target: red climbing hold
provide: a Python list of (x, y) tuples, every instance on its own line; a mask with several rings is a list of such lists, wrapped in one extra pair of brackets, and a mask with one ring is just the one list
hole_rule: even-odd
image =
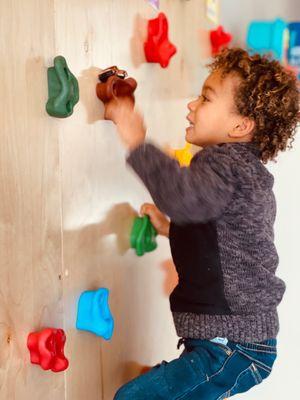
[(214, 55), (216, 54), (230, 43), (232, 39), (232, 35), (229, 33), (225, 32), (223, 27), (219, 26), (216, 30), (211, 30), (210, 33), (210, 38), (212, 49), (212, 54)]
[(64, 354), (64, 347), (66, 339), (65, 332), (61, 329), (47, 328), (38, 332), (30, 333), (27, 340), (27, 346), (30, 352), (31, 363), (35, 364), (39, 364), (45, 371), (50, 369), (54, 372), (59, 372), (64, 370), (68, 367), (69, 363)]
[(163, 13), (159, 13), (158, 17), (154, 19), (148, 20), (148, 35), (147, 40), (144, 44), (145, 55), (148, 62), (159, 63), (164, 69), (168, 66), (170, 59), (177, 51), (176, 47), (169, 41), (168, 36), (168, 23), (166, 15)]

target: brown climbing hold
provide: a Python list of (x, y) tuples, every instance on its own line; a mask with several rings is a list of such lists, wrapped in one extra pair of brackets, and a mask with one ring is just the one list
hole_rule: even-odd
[(115, 65), (106, 69), (98, 76), (100, 81), (97, 85), (96, 88), (97, 97), (103, 102), (105, 103), (115, 98), (120, 97), (126, 96), (131, 97), (134, 103), (134, 96), (133, 94), (137, 86), (136, 80), (132, 78), (126, 78), (127, 72), (123, 70), (119, 70)]

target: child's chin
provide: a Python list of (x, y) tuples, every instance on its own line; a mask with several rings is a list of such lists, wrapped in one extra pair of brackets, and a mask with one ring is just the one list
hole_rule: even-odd
[(185, 137), (185, 141), (190, 144), (195, 144), (191, 136), (187, 133), (186, 133)]
[(186, 129), (185, 139), (188, 143), (192, 143), (192, 139), (191, 135), (192, 136), (189, 131), (190, 130)]

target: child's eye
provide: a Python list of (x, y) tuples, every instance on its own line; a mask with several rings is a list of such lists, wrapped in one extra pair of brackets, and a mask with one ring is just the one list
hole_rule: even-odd
[(202, 94), (200, 97), (201, 98), (203, 102), (209, 101), (209, 100), (206, 96)]

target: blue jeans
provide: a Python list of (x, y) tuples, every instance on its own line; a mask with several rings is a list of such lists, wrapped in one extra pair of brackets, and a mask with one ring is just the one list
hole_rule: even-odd
[(178, 359), (169, 362), (163, 361), (148, 372), (122, 386), (115, 395), (114, 400), (221, 400), (239, 393), (246, 392), (254, 386), (259, 384), (271, 374), (272, 367), (277, 355), (276, 347), (277, 343), (276, 339), (269, 339), (263, 342), (247, 343), (238, 343), (229, 341), (226, 345), (208, 340), (194, 339), (180, 339), (179, 343), (184, 343), (185, 349)]

